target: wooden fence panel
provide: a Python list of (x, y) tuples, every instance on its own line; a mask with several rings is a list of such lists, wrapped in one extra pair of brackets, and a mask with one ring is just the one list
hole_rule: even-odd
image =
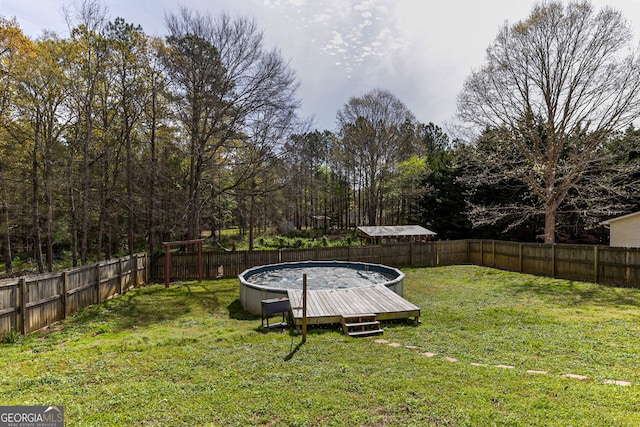
[(120, 289), (119, 283), (120, 279), (119, 273), (120, 261), (119, 260), (114, 260), (110, 261), (107, 261), (100, 264), (100, 285), (99, 289), (101, 301), (109, 298), (119, 293)]
[(594, 265), (597, 249), (591, 246), (569, 245), (554, 245), (555, 277), (571, 280), (586, 281), (596, 281), (596, 274)]
[(628, 286), (640, 287), (640, 248), (628, 248), (626, 252), (627, 262), (626, 260), (627, 268), (627, 280), (625, 284)]
[(38, 330), (55, 322), (63, 319), (61, 289), (61, 275), (50, 275), (31, 278), (29, 278), (24, 282), (26, 287), (26, 302), (25, 306), (26, 312), (24, 316), (24, 333), (28, 333), (34, 330)]
[(491, 250), (495, 252), (493, 256), (494, 260), (494, 267), (510, 271), (520, 271), (521, 266), (520, 263), (520, 244), (515, 242), (495, 241)]
[(349, 261), (350, 257), (350, 247), (317, 247), (316, 250), (316, 256), (315, 260), (324, 261)]
[[(288, 263), (289, 262), (302, 262), (307, 261), (313, 259), (312, 255), (308, 249), (287, 249), (285, 250), (279, 250), (280, 254), (279, 261)], [(316, 253), (314, 250), (314, 255)]]
[(377, 264), (381, 264), (381, 255), (380, 246), (376, 245), (369, 246), (355, 246), (351, 247), (350, 252), (350, 261), (357, 262), (365, 262)]
[(19, 326), (19, 321), (18, 317), (19, 313), (19, 298), (18, 279), (12, 279), (0, 282), (0, 335), (11, 330), (18, 330)]
[(469, 249), (467, 241), (441, 241), (434, 244), (434, 249), (438, 249), (438, 256), (436, 262), (432, 265), (450, 265), (465, 264), (469, 262)]
[(68, 272), (67, 295), (67, 299), (68, 313), (72, 313), (89, 306), (97, 302), (96, 283), (96, 271), (95, 266), (86, 266), (71, 270)]
[(135, 280), (134, 273), (136, 269), (135, 259), (128, 257), (121, 260), (121, 274), (122, 292), (125, 292), (135, 287)]
[[(625, 248), (609, 247), (604, 247), (599, 249), (598, 254), (598, 282), (610, 284), (614, 284), (624, 286), (628, 286), (627, 277), (627, 268), (626, 264), (627, 260), (627, 251)], [(639, 284), (636, 281), (636, 286)]]
[(482, 241), (470, 240), (468, 243), (468, 258), (467, 262), (476, 265), (483, 265), (483, 255), (482, 253), (483, 245)]
[(553, 277), (554, 273), (554, 269), (552, 265), (553, 255), (552, 256), (553, 245), (545, 244), (522, 244), (522, 272), (531, 274), (542, 275)]
[(438, 256), (437, 247), (435, 243), (429, 243), (427, 244), (419, 244), (411, 245), (410, 249), (411, 253), (411, 266), (416, 267), (429, 267), (436, 266), (438, 262)]
[(97, 264), (80, 267), (57, 273), (0, 281), (0, 335), (12, 330), (27, 333), (40, 329), (65, 318), (69, 314), (108, 298), (142, 282), (146, 277), (149, 266), (147, 256), (143, 254), (118, 260), (107, 261)]
[(208, 272), (204, 277), (218, 277), (222, 276), (231, 277), (239, 275), (245, 269), (241, 268), (244, 266), (242, 253), (238, 252), (224, 252), (222, 253), (207, 253), (207, 257), (209, 260), (210, 264), (208, 268)]
[(387, 244), (380, 246), (380, 264), (393, 266), (399, 268), (411, 266), (411, 261), (410, 244)]

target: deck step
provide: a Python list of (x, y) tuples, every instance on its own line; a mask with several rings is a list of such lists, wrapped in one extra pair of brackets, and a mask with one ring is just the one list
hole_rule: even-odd
[(367, 322), (366, 322), (345, 323), (344, 326), (348, 328), (352, 327), (356, 327), (375, 326), (379, 326), (381, 322), (377, 321), (369, 321)]
[(342, 323), (344, 334), (354, 337), (362, 337), (382, 334), (384, 332), (380, 327), (380, 322), (376, 320), (376, 314), (358, 314), (354, 315), (342, 315)]
[(352, 337), (360, 337), (378, 335), (385, 333), (383, 329), (371, 329), (369, 330), (355, 331), (351, 331), (347, 334)]

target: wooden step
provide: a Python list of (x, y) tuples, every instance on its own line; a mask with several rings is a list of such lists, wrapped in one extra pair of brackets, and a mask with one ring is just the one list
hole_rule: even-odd
[(373, 330), (354, 331), (350, 331), (347, 335), (354, 337), (362, 337), (366, 336), (379, 335), (384, 333), (383, 329), (371, 329)]
[(374, 326), (379, 326), (381, 322), (377, 321), (371, 321), (367, 322), (362, 322), (348, 323), (344, 323), (344, 325), (348, 328), (361, 326), (359, 327)]
[(342, 323), (344, 334), (354, 337), (361, 337), (381, 334), (383, 331), (380, 327), (380, 322), (376, 320), (377, 316), (374, 314), (364, 313), (366, 314), (342, 315)]
[(342, 321), (346, 323), (357, 323), (367, 321), (375, 321), (377, 316), (375, 315), (377, 314), (352, 314), (348, 315), (342, 315)]

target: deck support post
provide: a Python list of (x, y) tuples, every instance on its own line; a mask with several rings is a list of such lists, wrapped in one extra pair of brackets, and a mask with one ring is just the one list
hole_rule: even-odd
[(302, 316), (302, 343), (306, 342), (307, 328), (307, 274), (303, 274), (303, 293)]

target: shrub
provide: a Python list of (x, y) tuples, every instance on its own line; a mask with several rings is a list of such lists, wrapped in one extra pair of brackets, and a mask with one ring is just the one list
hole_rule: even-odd
[(7, 344), (14, 344), (18, 342), (19, 342), (22, 337), (22, 335), (17, 331), (13, 329), (11, 329), (11, 330), (2, 335), (1, 340), (0, 338), (0, 343)]

